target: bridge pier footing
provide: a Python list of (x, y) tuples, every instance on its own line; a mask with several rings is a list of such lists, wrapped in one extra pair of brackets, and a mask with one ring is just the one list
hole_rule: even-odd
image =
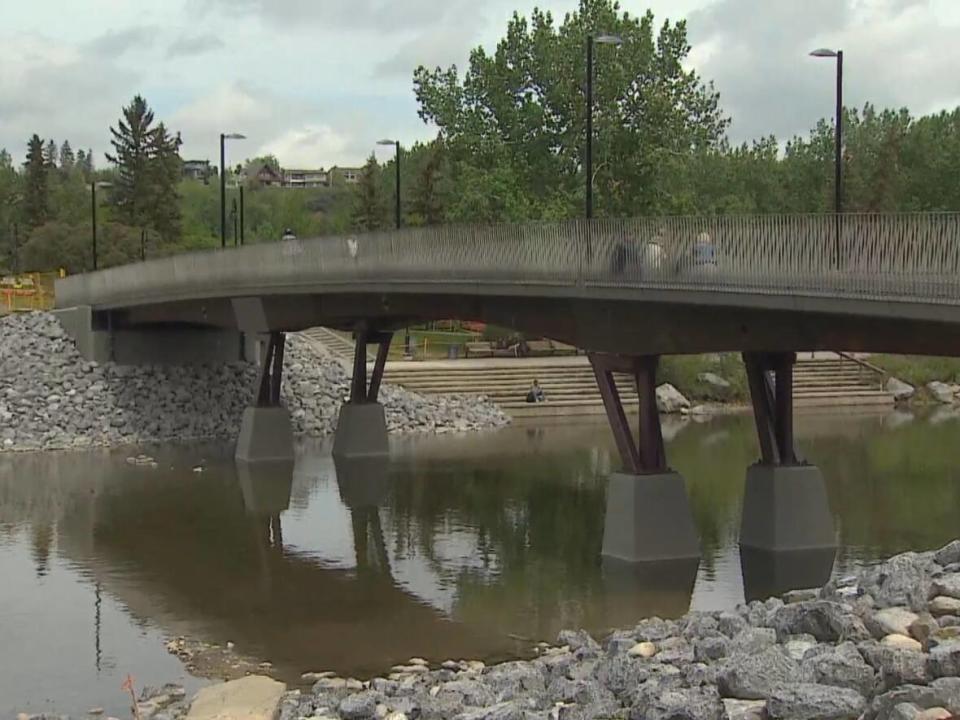
[[(389, 449), (384, 407), (377, 401), (392, 335), (371, 330), (364, 322), (355, 330), (355, 352), (352, 373), (350, 399), (340, 409), (332, 452), (334, 457), (341, 459), (365, 458), (388, 455)], [(367, 349), (370, 344), (378, 344), (377, 355), (368, 382), (366, 362)]]
[(272, 332), (261, 356), (258, 387), (255, 405), (245, 409), (235, 452), (235, 460), (245, 463), (280, 462), (292, 462), (294, 457), (292, 424), (288, 410), (280, 404), (285, 335), (280, 332)]
[[(656, 403), (656, 370), (659, 360), (657, 356), (625, 357), (593, 353), (589, 356), (625, 471), (611, 475), (608, 484), (602, 553), (604, 557), (635, 563), (668, 560), (699, 558), (699, 541), (682, 476), (667, 467), (659, 414)], [(630, 374), (636, 383), (639, 397), (639, 437), (634, 440), (613, 375), (614, 372)]]
[(751, 394), (761, 453), (761, 461), (747, 469), (740, 532), (740, 547), (771, 552), (829, 549), (836, 547), (835, 532), (822, 473), (817, 467), (799, 459), (795, 446), (793, 428), (792, 375), (795, 358), (794, 353), (745, 353), (744, 358)]

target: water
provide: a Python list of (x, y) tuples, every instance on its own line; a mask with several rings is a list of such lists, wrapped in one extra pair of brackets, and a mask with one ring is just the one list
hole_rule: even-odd
[(668, 458), (686, 478), (705, 552), (699, 566), (674, 566), (641, 576), (601, 563), (605, 477), (615, 463), (609, 429), (599, 420), (513, 427), (489, 434), (395, 439), (389, 466), (335, 466), (324, 444), (305, 445), (293, 470), (237, 475), (227, 446), (201, 445), (147, 449), (160, 467), (135, 467), (125, 462), (129, 452), (3, 456), (0, 467), (0, 718), (22, 711), (84, 712), (95, 705), (121, 717), (129, 712), (119, 686), (129, 672), (139, 686), (177, 680), (194, 689), (200, 684), (164, 646), (165, 639), (181, 635), (234, 648), (253, 661), (269, 660), (278, 676), (296, 682), (303, 671), (330, 669), (362, 677), (412, 657), (500, 659), (528, 652), (533, 641), (554, 639), (560, 628), (585, 626), (597, 634), (652, 614), (675, 617), (691, 609), (719, 609), (796, 584), (811, 584), (905, 549), (933, 549), (960, 535), (960, 451), (956, 450), (960, 421), (942, 411), (923, 419), (899, 413), (882, 416), (800, 416), (796, 428), (803, 453), (823, 469), (842, 544), (837, 556), (778, 566), (737, 551), (736, 538), (744, 470), (757, 455), (754, 430), (749, 416), (722, 417), (703, 423), (667, 421)]

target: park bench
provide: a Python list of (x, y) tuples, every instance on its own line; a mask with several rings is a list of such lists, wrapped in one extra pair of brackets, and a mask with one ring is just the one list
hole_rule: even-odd
[(473, 357), (484, 358), (493, 357), (494, 351), (492, 343), (484, 341), (485, 342), (467, 342), (465, 345), (465, 356), (468, 358)]

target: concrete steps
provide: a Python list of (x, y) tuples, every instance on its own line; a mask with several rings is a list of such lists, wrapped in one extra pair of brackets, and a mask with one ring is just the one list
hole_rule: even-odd
[[(604, 410), (591, 367), (584, 356), (561, 358), (485, 359), (421, 362), (392, 362), (387, 364), (385, 382), (400, 385), (423, 394), (479, 394), (487, 396), (514, 417), (603, 414)], [(794, 382), (794, 399), (796, 407), (849, 406), (891, 406), (893, 397), (882, 390), (880, 377), (852, 361), (821, 357), (814, 360), (800, 359), (795, 367)], [(617, 385), (625, 405), (634, 406), (638, 403), (636, 389), (627, 376), (615, 375)], [(548, 403), (530, 404), (525, 402), (525, 397), (534, 379), (538, 380), (548, 399)]]
[[(353, 362), (355, 347), (353, 339), (350, 334), (323, 327), (314, 327), (300, 332), (299, 334), (314, 343), (320, 345), (336, 358), (349, 363)], [(367, 356), (368, 362), (372, 362), (376, 357), (368, 350)]]

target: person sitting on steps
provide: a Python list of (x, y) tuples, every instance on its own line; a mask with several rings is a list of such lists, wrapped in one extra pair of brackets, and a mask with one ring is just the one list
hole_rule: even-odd
[(538, 380), (534, 378), (533, 384), (526, 398), (526, 402), (531, 403), (541, 403), (546, 401), (545, 395), (542, 389), (539, 385)]

